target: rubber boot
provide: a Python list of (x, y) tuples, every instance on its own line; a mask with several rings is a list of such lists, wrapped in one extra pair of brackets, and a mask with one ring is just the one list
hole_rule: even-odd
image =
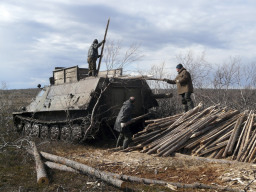
[(131, 140), (129, 137), (125, 137), (123, 143), (123, 149), (126, 149), (128, 146)]
[(120, 132), (118, 139), (117, 140), (116, 147), (122, 146), (121, 145), (121, 143), (123, 138), (123, 134), (121, 133)]

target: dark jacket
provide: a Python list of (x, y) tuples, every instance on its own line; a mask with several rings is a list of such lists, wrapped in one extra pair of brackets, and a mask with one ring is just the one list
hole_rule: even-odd
[(125, 123), (131, 120), (132, 118), (132, 111), (134, 107), (133, 102), (132, 104), (130, 100), (128, 100), (124, 102), (123, 105), (120, 110), (115, 122), (114, 129), (119, 132), (121, 132), (121, 123)]
[[(168, 80), (167, 83), (172, 84), (177, 84), (177, 88), (178, 94), (188, 93), (187, 92), (193, 93), (193, 86), (191, 76), (189, 72), (184, 68), (183, 67), (176, 77), (175, 80)], [(179, 80), (179, 82), (176, 82), (176, 80)]]
[(90, 47), (88, 51), (88, 58), (98, 59), (97, 58), (99, 57), (98, 53), (98, 49), (102, 44), (103, 42), (99, 43), (93, 43)]

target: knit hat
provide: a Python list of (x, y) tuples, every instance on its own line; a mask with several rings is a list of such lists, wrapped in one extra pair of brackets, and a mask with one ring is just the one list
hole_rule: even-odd
[(183, 68), (183, 65), (182, 64), (179, 64), (175, 67), (179, 69)]

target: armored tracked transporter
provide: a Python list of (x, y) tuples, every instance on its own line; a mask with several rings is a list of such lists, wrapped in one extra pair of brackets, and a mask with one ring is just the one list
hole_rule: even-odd
[(53, 75), (50, 79), (50, 85), (43, 87), (37, 96), (23, 111), (13, 113), (14, 123), (18, 131), (28, 135), (55, 140), (59, 139), (77, 142), (90, 138), (94, 138), (99, 130), (112, 128), (116, 117), (124, 101), (131, 96), (136, 96), (136, 102), (133, 116), (135, 117), (147, 113), (150, 108), (157, 106), (156, 96), (151, 91), (145, 79), (137, 77), (128, 77), (122, 76), (122, 70), (120, 69), (103, 72), (99, 72), (98, 76), (88, 76), (88, 69), (75, 66), (68, 68), (55, 68)]

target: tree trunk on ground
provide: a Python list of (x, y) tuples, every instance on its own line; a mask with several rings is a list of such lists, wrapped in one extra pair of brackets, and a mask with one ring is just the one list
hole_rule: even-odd
[[(107, 174), (111, 175), (114, 178), (120, 179), (131, 182), (136, 182), (146, 184), (154, 184), (170, 186), (174, 186), (178, 188), (183, 188), (202, 189), (214, 189), (220, 191), (240, 192), (242, 192), (242, 190), (236, 189), (231, 188), (217, 185), (208, 185), (200, 183), (186, 184), (183, 183), (169, 182), (161, 180), (156, 180), (152, 179), (142, 178), (134, 176), (124, 175), (113, 173), (108, 172)], [(68, 167), (64, 165), (66, 168), (64, 169), (60, 169), (61, 166), (62, 165), (51, 162), (45, 162), (51, 166), (51, 168), (61, 170), (72, 172), (77, 172), (75, 169)]]
[(140, 178), (135, 176), (123, 175), (116, 174), (112, 173), (115, 177), (120, 179), (132, 182), (137, 182), (147, 184), (153, 184), (164, 185), (168, 186), (169, 185), (174, 186), (178, 188), (182, 188), (199, 189), (214, 189), (220, 191), (241, 192), (244, 190), (237, 189), (216, 185), (208, 185), (201, 183), (186, 184), (184, 183), (170, 182), (159, 180), (150, 179), (144, 178)]
[(46, 173), (44, 166), (44, 163), (42, 161), (39, 153), (34, 142), (30, 142), (31, 146), (32, 146), (33, 154), (35, 161), (36, 167), (37, 179), (37, 183), (40, 184), (49, 184), (49, 180)]
[(100, 171), (94, 168), (78, 162), (70, 160), (66, 158), (58, 156), (43, 152), (40, 152), (41, 154), (44, 158), (54, 162), (63, 164), (72, 168), (80, 171), (85, 174), (90, 175), (102, 180), (115, 186), (119, 188), (125, 188), (126, 186), (126, 182), (124, 182), (121, 180), (115, 178), (110, 175), (106, 172), (102, 171)]
[(71, 172), (75, 173), (79, 173), (80, 172), (72, 168), (62, 164), (56, 163), (50, 161), (46, 161), (48, 162), (45, 162), (45, 165), (50, 168), (53, 169), (55, 169), (63, 171)]

